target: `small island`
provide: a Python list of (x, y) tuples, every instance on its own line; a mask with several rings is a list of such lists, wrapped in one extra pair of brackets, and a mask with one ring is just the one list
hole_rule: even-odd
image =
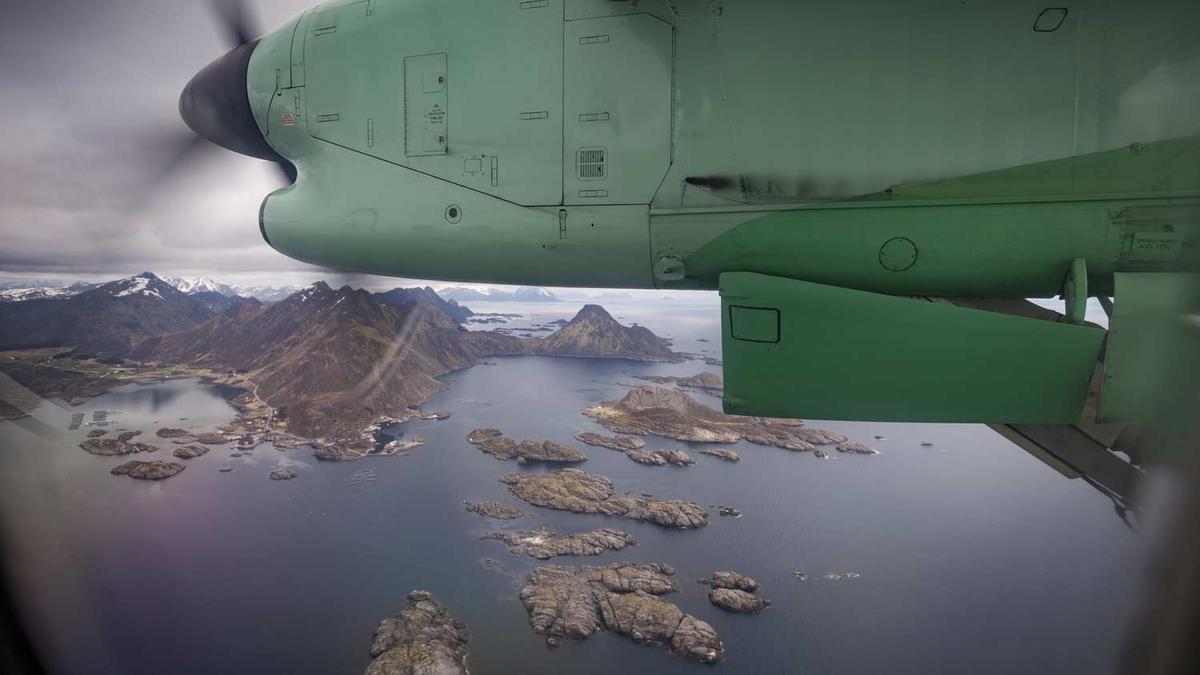
[(193, 435), (185, 429), (164, 427), (157, 430), (155, 435), (161, 438), (167, 439), (180, 438), (189, 438)]
[(364, 675), (468, 675), (467, 660), (467, 645), (470, 638), (465, 624), (455, 619), (433, 594), (427, 591), (415, 590), (407, 595), (405, 607), (397, 616), (382, 620), (376, 629), (370, 649), (371, 661)]
[(733, 571), (716, 571), (709, 577), (699, 580), (701, 584), (709, 585), (712, 589), (708, 595), (711, 604), (733, 613), (757, 614), (769, 607), (771, 602), (755, 594), (760, 587), (758, 582), (749, 577)]
[(661, 466), (669, 464), (678, 467), (687, 467), (695, 464), (695, 460), (684, 451), (676, 449), (665, 449), (647, 450), (640, 449), (625, 451), (626, 456), (633, 461), (641, 464), (653, 466)]
[(660, 500), (644, 495), (615, 495), (613, 483), (602, 475), (586, 473), (577, 469), (561, 469), (554, 472), (537, 474), (511, 473), (500, 478), (515, 496), (535, 506), (578, 513), (612, 515), (650, 523), (669, 528), (688, 529), (703, 527), (708, 524), (708, 513), (698, 504), (680, 500)]
[(737, 452), (727, 449), (703, 449), (699, 453), (714, 457), (730, 463), (735, 463), (740, 461), (740, 456)]
[(504, 461), (516, 459), (518, 463), (534, 462), (553, 463), (579, 463), (587, 460), (587, 456), (577, 449), (552, 441), (523, 440), (519, 443), (507, 437), (497, 428), (479, 428), (470, 432), (467, 437), (468, 442), (477, 446), (485, 453)]
[(468, 512), (475, 513), (482, 516), (503, 520), (510, 520), (520, 518), (526, 515), (523, 511), (513, 506), (497, 501), (484, 501), (482, 502), (464, 502), (465, 508)]
[(545, 636), (548, 647), (557, 648), (563, 638), (582, 640), (603, 629), (631, 638), (640, 644), (665, 646), (674, 654), (705, 663), (716, 663), (723, 657), (723, 642), (711, 625), (683, 611), (676, 605), (660, 597), (678, 590), (673, 580), (674, 570), (667, 565), (653, 564), (637, 565), (623, 562), (602, 566), (540, 566), (528, 574), (519, 594), (534, 632)]
[(643, 440), (634, 436), (605, 436), (591, 432), (582, 432), (575, 435), (576, 440), (589, 445), (606, 448), (618, 451), (625, 452), (632, 450), (638, 450), (644, 448), (646, 444)]
[(874, 455), (879, 454), (878, 451), (862, 443), (854, 442), (842, 442), (835, 446), (836, 450), (841, 453), (846, 453), (868, 455)]
[(549, 529), (543, 527), (528, 531), (514, 531), (492, 532), (481, 535), (480, 539), (500, 541), (508, 545), (510, 554), (524, 555), (542, 560), (563, 556), (595, 556), (607, 551), (622, 550), (636, 543), (630, 535), (619, 530), (605, 528), (567, 535), (560, 535)]
[(186, 467), (183, 463), (164, 461), (143, 461), (133, 460), (117, 466), (111, 469), (110, 473), (114, 475), (126, 475), (131, 478), (145, 480), (162, 480), (173, 476), (183, 471)]
[(664, 466), (668, 461), (658, 453), (641, 449), (636, 450), (629, 450), (624, 453), (629, 459), (637, 463), (650, 466)]
[(80, 444), (81, 448), (91, 454), (105, 456), (110, 456), (140, 453), (149, 453), (157, 451), (159, 447), (138, 442), (131, 442), (117, 438), (89, 438)]
[(709, 592), (710, 603), (727, 611), (746, 614), (759, 614), (771, 605), (770, 601), (748, 592), (734, 589), (716, 588)]
[(201, 445), (184, 445), (175, 449), (172, 454), (176, 457), (182, 459), (190, 459), (201, 456), (209, 452), (209, 448)]
[(659, 386), (637, 386), (618, 401), (607, 401), (586, 408), (583, 412), (613, 432), (642, 435), (656, 435), (682, 441), (728, 444), (742, 440), (761, 445), (767, 445), (798, 451), (811, 451), (818, 445), (829, 445), (846, 442), (847, 438), (837, 433), (805, 427), (800, 420), (731, 416), (700, 403), (683, 391)]

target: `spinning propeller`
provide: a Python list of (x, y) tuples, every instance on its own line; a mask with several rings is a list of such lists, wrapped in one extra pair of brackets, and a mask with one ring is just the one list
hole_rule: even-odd
[(184, 88), (179, 99), (179, 112), (182, 119), (197, 136), (186, 141), (172, 164), (192, 155), (204, 146), (203, 139), (229, 150), (277, 164), (290, 185), (296, 178), (296, 166), (275, 152), (262, 136), (250, 106), (247, 88), (247, 70), (259, 33), (243, 0), (212, 0), (212, 5), (232, 48), (199, 71)]

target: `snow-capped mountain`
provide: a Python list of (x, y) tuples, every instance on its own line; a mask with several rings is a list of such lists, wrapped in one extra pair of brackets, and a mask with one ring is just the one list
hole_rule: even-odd
[(59, 288), (64, 287), (68, 284), (61, 280), (33, 280), (20, 279), (14, 280), (0, 281), (0, 291), (8, 290), (38, 288)]
[(229, 297), (245, 294), (234, 286), (218, 282), (208, 277), (177, 277), (169, 276), (161, 279), (185, 294), (192, 294), (208, 292), (214, 292)]
[(164, 277), (163, 280), (182, 292), (189, 295), (200, 295), (212, 293), (216, 293), (229, 298), (237, 297), (252, 298), (268, 303), (279, 301), (291, 295), (301, 288), (293, 286), (244, 286), (222, 283), (207, 277)]
[(489, 287), (450, 287), (437, 292), (441, 297), (448, 300), (463, 301), (477, 301), (538, 302), (558, 302), (559, 298), (549, 291), (543, 288), (533, 287), (520, 287), (511, 291)]
[(152, 297), (161, 300), (177, 295), (178, 291), (171, 285), (148, 271), (140, 274), (110, 282), (101, 285), (89, 292), (93, 297), (103, 295), (119, 298), (134, 296)]
[(559, 300), (554, 294), (544, 288), (534, 287), (520, 287), (512, 292), (512, 300), (524, 302), (555, 302)]
[(18, 302), (30, 300), (65, 298), (96, 287), (96, 284), (78, 282), (68, 285), (63, 282), (6, 282), (4, 288), (0, 292), (0, 303)]
[(301, 289), (299, 287), (291, 286), (251, 286), (247, 287), (237, 286), (236, 289), (239, 295), (251, 297), (265, 303), (273, 303), (284, 299)]
[(199, 297), (185, 294), (149, 272), (110, 282), (66, 297), (47, 300), (6, 303), (0, 306), (0, 349), (40, 347), (72, 347), (83, 353), (119, 354), (138, 339), (172, 332), (191, 327), (212, 318), (214, 314)]
[(30, 300), (66, 297), (74, 294), (65, 288), (35, 287), (37, 288), (17, 288), (0, 290), (0, 302), (17, 302)]

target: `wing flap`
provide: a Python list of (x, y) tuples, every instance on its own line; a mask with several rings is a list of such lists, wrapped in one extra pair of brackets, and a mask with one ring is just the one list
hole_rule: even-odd
[(725, 392), (723, 409), (732, 414), (829, 419), (922, 422), (1077, 423), (1105, 333), (1097, 328), (1035, 319), (745, 272), (731, 272), (720, 275)]

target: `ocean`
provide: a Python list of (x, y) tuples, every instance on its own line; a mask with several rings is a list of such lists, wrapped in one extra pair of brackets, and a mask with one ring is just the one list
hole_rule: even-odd
[[(649, 448), (685, 448), (698, 462), (691, 468), (641, 466), (612, 450), (578, 444), (574, 433), (606, 430), (580, 413), (586, 405), (621, 397), (638, 375), (689, 375), (718, 368), (699, 359), (677, 364), (510, 356), (445, 376), (450, 387), (422, 407), (452, 412), (446, 421), (411, 420), (393, 431), (427, 440), (409, 453), (342, 463), (318, 463), (307, 448), (278, 451), (265, 444), (240, 459), (218, 446), (171, 479), (150, 483), (108, 474), (109, 468), (129, 459), (169, 459), (170, 443), (153, 437), (160, 426), (212, 429), (234, 417), (229, 391), (193, 379), (123, 387), (74, 407), (46, 400), (30, 420), (0, 423), (0, 494), (5, 554), (27, 625), (52, 672), (69, 674), (362, 673), (376, 623), (400, 611), (410, 590), (430, 590), (470, 629), (469, 664), (473, 675), (553, 673), (1017, 673), (1112, 673), (1143, 596), (1149, 544), (1117, 517), (1109, 500), (1080, 480), (1068, 480), (983, 426), (809, 421), (877, 448), (881, 454), (816, 456), (739, 442), (736, 465), (699, 454), (700, 445), (647, 437)], [(725, 662), (707, 667), (605, 632), (550, 652), (531, 630), (516, 594), (526, 573), (540, 563), (478, 536), (492, 529), (527, 529), (542, 524), (563, 533), (611, 526), (633, 534), (637, 546), (595, 557), (555, 559), (554, 563), (661, 562), (675, 566), (679, 592), (665, 597), (715, 627), (725, 642)], [(706, 528), (682, 532), (619, 519), (536, 509), (513, 498), (496, 478), (508, 472), (551, 470), (495, 460), (464, 441), (471, 428), (497, 426), (509, 437), (557, 440), (583, 449), (590, 459), (578, 468), (610, 477), (618, 490), (738, 508), (742, 518), (712, 516)], [(656, 306), (603, 303), (623, 323), (638, 322), (673, 340), (675, 350), (719, 359), (719, 324), (711, 296), (686, 297)], [(699, 578), (727, 568), (751, 575), (774, 605), (759, 616), (731, 615), (709, 604)], [(142, 440), (165, 448), (150, 456), (97, 457), (78, 448), (97, 410), (108, 411), (109, 429), (142, 430)], [(529, 326), (571, 317), (580, 303), (480, 303), (474, 310), (522, 314), (509, 325)], [(534, 514), (516, 521), (492, 521), (464, 511), (462, 502), (504, 500)], [(270, 481), (266, 474), (280, 464), (299, 472), (293, 481)], [(832, 581), (823, 574), (854, 571), (858, 577)], [(81, 428), (68, 430), (73, 413), (85, 414)], [(719, 400), (694, 392), (696, 399), (719, 408)]]

